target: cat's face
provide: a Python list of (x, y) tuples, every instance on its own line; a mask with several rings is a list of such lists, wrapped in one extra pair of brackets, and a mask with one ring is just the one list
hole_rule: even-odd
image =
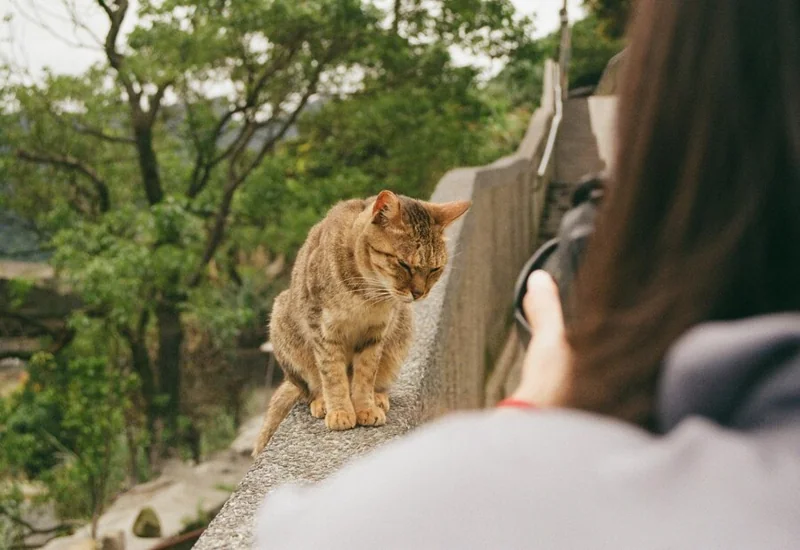
[(465, 201), (438, 204), (428, 203), (398, 196), (388, 191), (382, 191), (372, 207), (372, 221), (365, 234), (364, 242), (366, 249), (369, 267), (378, 283), (398, 300), (409, 302), (425, 298), (441, 276), (448, 259), (443, 230), (467, 211), (472, 203)]

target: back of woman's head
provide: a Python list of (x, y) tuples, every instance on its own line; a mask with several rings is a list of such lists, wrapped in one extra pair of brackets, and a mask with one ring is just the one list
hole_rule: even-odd
[(580, 313), (569, 335), (575, 351), (575, 377), (569, 405), (648, 425), (661, 363), (667, 350), (683, 332), (699, 322), (742, 318), (767, 313), (800, 309), (800, 0), (638, 0), (629, 33), (629, 47), (619, 103), (618, 153), (607, 197), (576, 288)]

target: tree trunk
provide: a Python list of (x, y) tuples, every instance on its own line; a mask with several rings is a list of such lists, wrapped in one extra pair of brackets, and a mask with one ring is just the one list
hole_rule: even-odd
[(96, 541), (97, 537), (98, 527), (100, 515), (100, 511), (98, 489), (96, 480), (94, 476), (90, 475), (89, 480), (90, 504), (92, 510), (92, 514), (90, 526), (90, 535), (91, 539)]
[(151, 206), (158, 203), (163, 199), (163, 192), (160, 179), (160, 175), (157, 157), (153, 145), (152, 125), (146, 124), (142, 124), (134, 120), (134, 130), (136, 146), (142, 181), (148, 202)]
[(180, 413), (181, 357), (181, 350), (183, 338), (183, 329), (177, 304), (169, 302), (162, 302), (156, 308), (156, 313), (159, 339), (158, 356), (157, 362), (159, 378), (159, 393), (168, 399), (162, 411), (163, 419), (170, 438), (176, 437), (178, 428), (177, 421)]
[(125, 434), (128, 451), (128, 478), (125, 482), (131, 487), (139, 483), (138, 450), (136, 443), (134, 423), (132, 419), (126, 413), (125, 426)]
[[(152, 450), (155, 443), (155, 425), (159, 412), (155, 404), (158, 392), (150, 359), (143, 333), (129, 338), (132, 360), (132, 365), (141, 382), (141, 395), (145, 405), (146, 428), (148, 439), (145, 455), (148, 459), (153, 455)], [(138, 449), (131, 449), (133, 463), (135, 464), (135, 454)], [(134, 478), (138, 480), (138, 472), (132, 471)], [(151, 462), (149, 466), (155, 466)]]

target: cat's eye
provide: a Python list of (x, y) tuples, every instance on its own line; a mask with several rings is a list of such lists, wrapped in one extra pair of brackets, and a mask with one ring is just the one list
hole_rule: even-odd
[(430, 273), (433, 274), (438, 272), (441, 271), (442, 268), (440, 267), (433, 267), (435, 268), (431, 268)]
[(400, 266), (404, 269), (410, 274), (411, 274), (411, 269), (409, 265), (405, 262), (401, 260), (398, 259), (398, 262)]

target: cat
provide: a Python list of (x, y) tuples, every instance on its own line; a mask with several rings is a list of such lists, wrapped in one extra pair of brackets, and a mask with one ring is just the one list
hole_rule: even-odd
[(265, 447), (280, 424), (297, 402), (307, 403), (314, 417), (323, 419), (330, 430), (347, 430), (357, 425), (378, 426), (385, 424), (390, 405), (387, 392), (396, 377), (410, 346), (412, 335), (412, 303), (426, 297), (440, 277), (448, 259), (443, 230), (468, 210), (472, 202), (460, 201), (438, 204), (416, 200), (384, 190), (376, 197), (343, 201), (334, 206), (322, 221), (312, 228), (298, 254), (292, 272), (289, 288), (276, 297), (271, 315), (270, 334), (275, 356), (285, 375), (284, 380), (274, 392), (253, 451), (254, 458)]

